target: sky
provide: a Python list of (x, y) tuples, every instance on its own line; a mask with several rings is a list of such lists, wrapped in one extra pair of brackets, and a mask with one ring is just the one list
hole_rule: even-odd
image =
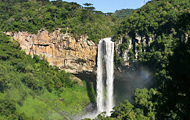
[(149, 1), (147, 0), (63, 0), (61, 1), (72, 2), (76, 2), (81, 5), (83, 5), (85, 3), (92, 3), (96, 10), (98, 11), (102, 11), (104, 13), (112, 12), (113, 13), (117, 10), (125, 9), (130, 8), (135, 9), (140, 8), (143, 4), (144, 6), (144, 1), (147, 2)]

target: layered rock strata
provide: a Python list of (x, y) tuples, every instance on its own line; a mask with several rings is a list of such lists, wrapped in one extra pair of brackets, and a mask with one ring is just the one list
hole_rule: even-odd
[(56, 29), (53, 33), (49, 33), (48, 31), (44, 30), (45, 31), (40, 30), (37, 34), (30, 34), (27, 32), (20, 32), (14, 33), (6, 32), (7, 35), (12, 36), (14, 40), (18, 41), (22, 50), (25, 50), (26, 54), (30, 54), (31, 56), (35, 55), (42, 56), (40, 57), (45, 56), (45, 57), (50, 64), (51, 65), (56, 66), (67, 71), (68, 72), (74, 73), (85, 72), (93, 72), (94, 68), (96, 64), (97, 46), (91, 41), (87, 40), (87, 37), (83, 36), (82, 36), (78, 39), (76, 39), (72, 37), (68, 34), (64, 34), (60, 32), (60, 29)]

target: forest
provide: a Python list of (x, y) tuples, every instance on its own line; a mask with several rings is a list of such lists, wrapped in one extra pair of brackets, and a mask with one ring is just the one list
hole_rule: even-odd
[(69, 119), (70, 117), (83, 112), (84, 106), (93, 101), (93, 91), (90, 97), (86, 89), (94, 89), (90, 86), (86, 87), (86, 81), (77, 80), (71, 73), (67, 73), (63, 70), (59, 70), (59, 68), (55, 66), (50, 66), (48, 62), (44, 58), (40, 58), (36, 55), (33, 56), (33, 59), (30, 55), (26, 55), (25, 52), (20, 50), (19, 43), (11, 40), (12, 39), (4, 34), (0, 33), (0, 119), (5, 120), (18, 120), (53, 119)]
[[(135, 39), (136, 36), (141, 36), (142, 43), (144, 39), (148, 43), (149, 38), (153, 38), (150, 45), (146, 44), (144, 45), (140, 43), (134, 45), (129, 51), (129, 63), (135, 63), (137, 67), (140, 66), (145, 66), (154, 72), (153, 85), (151, 89), (146, 88), (142, 89), (137, 88), (134, 92), (132, 99), (134, 100), (131, 103), (127, 100), (115, 106), (111, 117), (106, 117), (104, 113), (98, 115), (99, 119), (119, 119), (126, 120), (130, 119), (147, 120), (172, 120), (176, 119), (185, 120), (190, 119), (189, 115), (190, 113), (189, 101), (190, 99), (190, 64), (189, 60), (190, 56), (190, 45), (189, 36), (190, 24), (189, 20), (190, 16), (190, 10), (189, 8), (190, 4), (189, 0), (152, 0), (142, 7), (134, 11), (130, 16), (125, 18), (120, 24), (120, 27), (118, 27), (117, 34), (114, 35), (116, 43), (119, 38), (125, 38), (121, 46), (121, 51), (128, 49), (129, 43), (129, 39)], [(118, 55), (116, 59), (117, 64), (122, 64), (122, 58)], [(137, 52), (138, 54), (137, 58), (134, 57)]]
[[(129, 50), (129, 62), (138, 68), (138, 66), (146, 66), (154, 73), (153, 84), (152, 88), (136, 89), (132, 98), (132, 102), (126, 100), (122, 103), (118, 103), (113, 109), (114, 110), (109, 117), (102, 113), (97, 116), (97, 119), (104, 120), (178, 120), (186, 120), (190, 119), (190, 61), (189, 63), (190, 55), (190, 21), (190, 0), (151, 0), (139, 9), (133, 10), (119, 10), (112, 14), (96, 11), (92, 4), (87, 3), (82, 6), (73, 2), (64, 2), (60, 0), (53, 1), (45, 0), (7, 0), (0, 0), (0, 31), (2, 31), (0, 34), (0, 119), (10, 120), (55, 119), (70, 119), (71, 115), (75, 115), (83, 112), (83, 107), (91, 102), (95, 102), (95, 91), (89, 82), (76, 80), (75, 76), (62, 70), (55, 66), (50, 66), (45, 57), (41, 58), (37, 55), (31, 56), (20, 50), (19, 43), (14, 41), (9, 37), (2, 33), (8, 31), (14, 32), (21, 31), (27, 31), (31, 33), (36, 33), (39, 29), (46, 29), (51, 32), (57, 28), (61, 28), (63, 33), (71, 33), (73, 37), (77, 38), (81, 35), (87, 35), (89, 40), (93, 40), (96, 44), (100, 38), (109, 37), (113, 37), (113, 41), (117, 43), (120, 39), (124, 39), (120, 46), (121, 54), (115, 54), (115, 63), (120, 65), (124, 62), (122, 56), (125, 50)], [(140, 36), (142, 43), (135, 43), (135, 37)], [(132, 40), (133, 47), (129, 49), (129, 40)], [(143, 41), (151, 44), (142, 44)], [(91, 93), (89, 94), (87, 89), (90, 89)]]
[(114, 14), (113, 12), (111, 15), (113, 17), (115, 17), (119, 19), (124, 19), (133, 13), (134, 9), (123, 9), (121, 10), (116, 10)]
[(55, 1), (43, 0), (7, 0), (9, 1), (4, 0), (0, 0), (0, 13), (1, 15), (0, 20), (1, 26), (0, 24), (0, 29), (3, 31), (11, 31), (15, 32), (20, 31), (27, 31), (31, 33), (37, 33), (37, 31), (43, 28), (49, 30), (47, 31), (51, 32), (58, 28), (62, 28), (62, 32), (65, 33), (67, 32), (72, 34), (74, 38), (79, 38), (81, 34), (82, 35), (88, 35), (88, 39), (93, 40), (96, 44), (98, 41), (98, 39), (106, 37), (111, 37), (113, 34), (115, 22), (117, 19), (109, 16), (100, 11), (96, 11), (92, 4), (87, 3), (82, 6), (74, 2), (67, 2), (59, 0)]

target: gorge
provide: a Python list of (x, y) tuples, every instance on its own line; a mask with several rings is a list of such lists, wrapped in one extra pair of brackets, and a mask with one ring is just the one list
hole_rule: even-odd
[(95, 9), (91, 3), (87, 3), (80, 5), (74, 2), (68, 2), (60, 0), (7, 0), (0, 0), (0, 85), (0, 119), (5, 120), (50, 120), (54, 119), (75, 120), (83, 119), (86, 120), (94, 119), (99, 120), (166, 120), (170, 119), (189, 120), (190, 108), (190, 49), (190, 0), (147, 0), (148, 2), (140, 8), (133, 10), (122, 10), (115, 13), (104, 13)]
[[(94, 86), (94, 89), (96, 89), (97, 97), (96, 96), (97, 110), (96, 115), (100, 114), (102, 112), (106, 111), (106, 115), (110, 117), (110, 112), (116, 103), (121, 102), (127, 98), (130, 100), (134, 90), (138, 87), (139, 88), (148, 87), (146, 79), (151, 79), (152, 75), (147, 78), (142, 77), (141, 73), (137, 71), (132, 71), (126, 67), (124, 67), (125, 69), (120, 68), (120, 66), (116, 66), (115, 73), (113, 70), (114, 48), (114, 44), (111, 40), (111, 38), (104, 38), (100, 40), (98, 45), (86, 39), (88, 37), (81, 36), (81, 39), (76, 39), (69, 35), (70, 34), (65, 34), (61, 33), (59, 29), (58, 29), (51, 33), (45, 30), (38, 31), (38, 34), (30, 34), (26, 32), (17, 32), (13, 33), (11, 32), (6, 32), (5, 34), (12, 37), (12, 39), (20, 43), (20, 48), (25, 51), (25, 53), (32, 56), (37, 55), (41, 58), (45, 57), (50, 64), (51, 65), (59, 67), (59, 69), (63, 69), (68, 72), (72, 73), (82, 80), (89, 81), (89, 83), (87, 87)], [(97, 75), (97, 83), (95, 83), (96, 79), (96, 73)], [(119, 52), (119, 48), (115, 49)], [(120, 46), (117, 43), (116, 46)], [(141, 71), (147, 71), (146, 69)], [(96, 68), (96, 63), (97, 65), (97, 71)], [(91, 117), (92, 118), (96, 116)]]

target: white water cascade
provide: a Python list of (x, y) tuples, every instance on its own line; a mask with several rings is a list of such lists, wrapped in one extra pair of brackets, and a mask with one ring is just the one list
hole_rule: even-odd
[[(113, 83), (114, 79), (113, 74), (114, 73), (113, 66), (114, 48), (114, 42), (111, 41), (111, 38), (105, 38), (101, 40), (100, 39), (98, 46), (98, 53), (97, 70), (97, 112), (100, 113), (104, 111), (106, 111), (106, 115), (109, 116), (111, 115), (112, 108), (114, 107), (113, 92)], [(106, 100), (104, 100), (104, 83), (106, 83), (106, 96)], [(103, 73), (106, 73), (106, 77), (103, 76)], [(106, 82), (105, 82), (104, 78), (106, 78)], [(105, 70), (104, 68), (105, 66)]]

